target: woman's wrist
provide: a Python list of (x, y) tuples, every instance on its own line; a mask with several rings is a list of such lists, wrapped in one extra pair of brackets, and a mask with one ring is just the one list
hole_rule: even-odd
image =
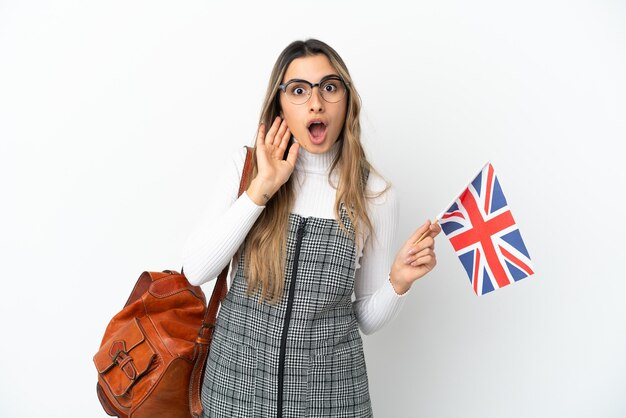
[(258, 206), (265, 206), (275, 192), (274, 188), (272, 184), (266, 181), (260, 179), (257, 177), (251, 181), (250, 185), (246, 191), (251, 200)]
[(399, 295), (403, 295), (410, 289), (411, 285), (411, 284), (396, 280), (393, 274), (389, 274), (389, 280), (393, 289), (394, 289), (395, 293)]

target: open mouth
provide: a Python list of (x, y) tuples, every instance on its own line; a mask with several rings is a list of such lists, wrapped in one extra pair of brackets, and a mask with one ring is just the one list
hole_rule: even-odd
[(315, 144), (319, 144), (324, 141), (327, 129), (326, 125), (322, 122), (314, 122), (308, 125), (309, 134), (311, 141)]

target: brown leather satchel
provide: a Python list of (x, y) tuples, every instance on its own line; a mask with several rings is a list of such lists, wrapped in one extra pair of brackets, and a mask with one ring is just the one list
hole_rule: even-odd
[[(189, 283), (183, 273), (167, 270), (160, 272), (142, 272), (124, 308), (112, 318), (107, 327), (99, 350), (93, 359), (98, 372), (97, 394), (106, 414), (123, 418), (188, 418), (202, 415), (200, 396), (207, 356), (212, 338), (218, 308), (227, 291), (226, 278), (228, 270), (227, 265), (217, 279), (208, 307), (202, 289)], [(252, 150), (248, 147), (239, 192), (240, 196), (251, 172)]]

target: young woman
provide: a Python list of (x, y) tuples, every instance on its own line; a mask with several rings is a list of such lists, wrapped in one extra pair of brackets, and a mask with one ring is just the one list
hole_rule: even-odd
[[(198, 285), (215, 278), (232, 257), (231, 286), (220, 310), (205, 373), (202, 394), (205, 417), (372, 417), (372, 412), (360, 330), (367, 334), (378, 330), (397, 314), (412, 283), (435, 267), (434, 238), (441, 229), (428, 221), (418, 228), (393, 258), (392, 248), (397, 222), (397, 208), (395, 192), (371, 167), (360, 144), (359, 97), (343, 59), (328, 45), (315, 39), (293, 42), (280, 54), (271, 75), (256, 140), (254, 170), (245, 192), (238, 199), (237, 194), (246, 149), (237, 154), (232, 170), (212, 184), (210, 208), (185, 245), (183, 267), (189, 282)], [(414, 245), (423, 234), (426, 238)]]

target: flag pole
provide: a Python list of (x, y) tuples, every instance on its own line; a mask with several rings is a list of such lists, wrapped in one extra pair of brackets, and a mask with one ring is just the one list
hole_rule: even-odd
[[(430, 233), (430, 229), (426, 231), (412, 244), (414, 245), (418, 244), (420, 242)], [(433, 225), (437, 224), (439, 223), (439, 219), (437, 218), (434, 223), (431, 224)]]

